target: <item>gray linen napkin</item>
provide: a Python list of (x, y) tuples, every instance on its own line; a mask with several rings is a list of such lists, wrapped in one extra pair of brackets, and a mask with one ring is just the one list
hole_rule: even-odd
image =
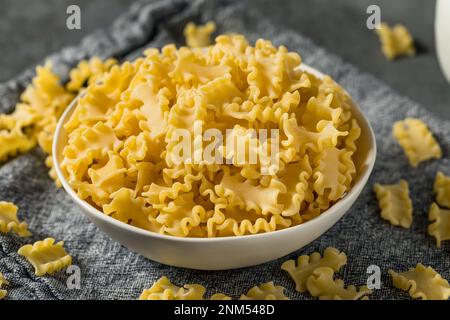
[[(0, 200), (13, 201), (19, 206), (21, 218), (28, 222), (34, 237), (26, 240), (9, 235), (0, 235), (0, 270), (10, 282), (7, 299), (135, 299), (159, 277), (166, 275), (176, 284), (199, 283), (207, 287), (209, 293), (222, 292), (236, 298), (254, 285), (269, 281), (285, 286), (287, 295), (292, 299), (310, 299), (308, 295), (295, 292), (293, 283), (280, 266), (285, 259), (333, 246), (348, 253), (348, 263), (340, 274), (347, 284), (361, 285), (366, 283), (368, 265), (378, 265), (382, 271), (382, 286), (372, 294), (371, 299), (408, 298), (406, 294), (393, 287), (387, 273), (390, 268), (403, 271), (419, 262), (432, 266), (445, 278), (450, 279), (449, 243), (444, 243), (441, 249), (436, 248), (433, 238), (427, 235), (427, 211), (433, 199), (432, 188), (435, 174), (438, 169), (450, 174), (450, 123), (434, 117), (414, 102), (398, 94), (370, 75), (363, 73), (331, 53), (324, 50), (302, 35), (273, 25), (244, 4), (231, 1), (181, 0), (156, 2), (137, 2), (107, 30), (93, 33), (76, 46), (66, 48), (50, 56), (58, 73), (66, 78), (68, 70), (80, 60), (95, 55), (125, 59), (137, 57), (145, 47), (158, 47), (171, 42), (182, 44), (182, 28), (190, 20), (202, 23), (212, 19), (218, 25), (218, 32), (235, 32), (245, 34), (252, 42), (259, 37), (270, 39), (277, 45), (283, 44), (302, 55), (304, 62), (329, 74), (347, 89), (369, 118), (376, 133), (379, 150), (377, 162), (370, 181), (353, 207), (331, 230), (311, 244), (287, 257), (255, 267), (228, 271), (206, 272), (169, 267), (147, 260), (111, 240), (94, 226), (71, 201), (62, 189), (57, 189), (48, 177), (43, 153), (37, 149), (11, 160), (0, 167)], [(19, 247), (32, 241), (41, 240), (49, 236), (65, 241), (65, 246), (81, 270), (81, 289), (69, 290), (66, 284), (68, 276), (64, 271), (52, 276), (36, 277), (31, 266), (17, 253)], [(441, 145), (444, 155), (443, 159), (422, 164), (418, 169), (410, 168), (401, 149), (391, 137), (392, 122), (408, 116), (421, 118), (430, 126)], [(395, 182), (402, 178), (409, 180), (414, 207), (414, 221), (410, 230), (394, 227), (381, 219), (372, 187), (374, 182), (387, 183)], [(0, 85), (0, 112), (10, 112), (24, 87), (29, 83), (34, 71), (30, 69), (11, 81)]]

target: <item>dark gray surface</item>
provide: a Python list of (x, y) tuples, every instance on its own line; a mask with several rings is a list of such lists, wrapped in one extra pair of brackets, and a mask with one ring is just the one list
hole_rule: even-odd
[[(288, 27), (309, 37), (332, 52), (336, 53), (348, 61), (380, 78), (399, 92), (409, 96), (437, 115), (450, 119), (450, 86), (446, 81), (440, 70), (436, 57), (434, 42), (434, 1), (412, 0), (276, 0), (250, 0), (246, 1), (263, 11), (263, 18), (272, 20), (278, 25)], [(0, 0), (0, 46), (2, 53), (0, 64), (0, 81), (7, 80), (30, 65), (37, 63), (48, 54), (68, 44), (76, 43), (85, 35), (98, 28), (104, 28), (121, 12), (130, 6), (130, 1), (118, 0)], [(378, 4), (382, 11), (382, 20), (392, 23), (402, 22), (409, 28), (419, 44), (420, 53), (417, 57), (390, 62), (382, 56), (378, 39), (374, 33), (366, 28), (366, 7), (371, 4)], [(82, 11), (82, 31), (68, 31), (65, 25), (66, 9), (69, 4), (78, 4)]]
[[(378, 157), (370, 180), (353, 206), (337, 224), (314, 242), (286, 257), (254, 267), (227, 271), (206, 272), (170, 267), (147, 260), (111, 240), (91, 223), (63, 190), (57, 189), (48, 177), (42, 154), (37, 148), (0, 166), (0, 199), (15, 202), (20, 208), (20, 218), (28, 222), (33, 235), (29, 240), (8, 235), (0, 238), (0, 270), (9, 281), (7, 299), (135, 299), (160, 276), (167, 275), (175, 284), (200, 283), (208, 287), (208, 294), (222, 292), (235, 298), (256, 284), (271, 281), (286, 287), (286, 294), (293, 299), (310, 299), (308, 295), (295, 292), (293, 281), (279, 268), (284, 260), (333, 246), (347, 253), (349, 262), (338, 275), (348, 284), (361, 285), (367, 281), (367, 266), (378, 265), (382, 272), (382, 287), (371, 295), (371, 299), (409, 298), (407, 294), (393, 287), (387, 271), (391, 269), (404, 271), (420, 262), (432, 267), (446, 279), (450, 279), (450, 243), (446, 240), (440, 249), (436, 247), (434, 239), (427, 234), (427, 211), (433, 200), (432, 184), (437, 169), (450, 175), (450, 122), (433, 116), (419, 105), (389, 88), (369, 74), (361, 72), (332, 53), (317, 46), (307, 38), (260, 18), (241, 5), (224, 6), (206, 6), (203, 0), (177, 0), (171, 4), (136, 6), (107, 32), (92, 35), (79, 46), (68, 48), (53, 55), (54, 66), (59, 70), (64, 70), (81, 56), (131, 53), (138, 46), (160, 46), (180, 39), (180, 31), (187, 21), (198, 19), (203, 22), (214, 18), (220, 30), (243, 33), (252, 41), (259, 37), (271, 38), (277, 44), (288, 43), (292, 49), (304, 53), (306, 63), (328, 73), (346, 88), (371, 121), (377, 138)], [(65, 246), (74, 258), (74, 264), (81, 268), (81, 290), (69, 290), (66, 285), (68, 275), (62, 271), (52, 276), (36, 277), (30, 265), (16, 253), (21, 245), (50, 237), (65, 241)], [(443, 150), (443, 158), (421, 164), (418, 168), (410, 168), (402, 150), (391, 136), (393, 122), (408, 117), (420, 117), (432, 128)], [(380, 218), (379, 209), (372, 189), (373, 183), (392, 183), (402, 178), (409, 181), (414, 210), (414, 222), (410, 229), (395, 227)], [(21, 78), (9, 82), (7, 86), (0, 85), (0, 109), (14, 103), (16, 94), (26, 82)]]

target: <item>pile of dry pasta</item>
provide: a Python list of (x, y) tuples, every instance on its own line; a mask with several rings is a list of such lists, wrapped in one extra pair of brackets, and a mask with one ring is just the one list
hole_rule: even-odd
[[(300, 55), (288, 51), (284, 46), (274, 47), (270, 41), (259, 40), (252, 47), (242, 35), (220, 35), (213, 46), (201, 48), (166, 46), (161, 50), (151, 49), (145, 52), (145, 57), (113, 67), (100, 81), (91, 84), (79, 99), (73, 114), (64, 127), (69, 133), (68, 142), (64, 149), (62, 167), (70, 184), (79, 196), (112, 217), (126, 223), (155, 232), (182, 237), (209, 237), (242, 235), (273, 231), (299, 224), (317, 216), (337, 201), (349, 190), (356, 172), (352, 157), (355, 151), (360, 129), (352, 114), (348, 95), (329, 76), (321, 79), (299, 69), (301, 61)], [(227, 142), (235, 138), (246, 146), (257, 145), (256, 149), (248, 147), (246, 156), (253, 152), (257, 154), (264, 142), (249, 133), (254, 130), (276, 130), (279, 134), (276, 156), (279, 160), (278, 171), (263, 175), (264, 160), (252, 162), (236, 160), (237, 150), (226, 147), (217, 155), (221, 161), (185, 161), (177, 164), (173, 159), (175, 145), (174, 136), (180, 129), (193, 134), (192, 145), (198, 143), (195, 133), (197, 127), (219, 131)], [(205, 148), (205, 142), (200, 140), (200, 148)]]

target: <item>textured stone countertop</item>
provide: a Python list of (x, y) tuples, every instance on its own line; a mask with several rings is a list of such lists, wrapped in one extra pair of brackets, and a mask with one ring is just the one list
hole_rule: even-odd
[[(313, 39), (316, 43), (341, 56), (361, 69), (377, 76), (399, 92), (406, 95), (419, 102), (437, 115), (450, 119), (450, 87), (441, 72), (437, 61), (434, 40), (434, 1), (412, 0), (338, 0), (248, 0), (263, 13), (263, 19), (268, 18), (279, 24), (284, 25)], [(106, 27), (118, 15), (130, 5), (130, 1), (118, 0), (0, 0), (0, 44), (2, 55), (0, 62), (0, 81), (5, 81), (30, 65), (37, 63), (48, 54), (67, 44), (75, 43), (85, 35), (97, 29)], [(416, 57), (389, 62), (381, 55), (379, 41), (372, 31), (366, 28), (366, 8), (371, 4), (377, 4), (381, 7), (382, 20), (391, 23), (403, 22), (410, 30), (418, 43), (419, 53)], [(78, 4), (82, 12), (82, 30), (70, 31), (66, 29), (66, 7), (71, 4)]]

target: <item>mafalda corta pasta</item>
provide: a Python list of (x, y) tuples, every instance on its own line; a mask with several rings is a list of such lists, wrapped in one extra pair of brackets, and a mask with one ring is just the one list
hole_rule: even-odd
[(381, 23), (376, 30), (382, 45), (382, 51), (385, 56), (388, 60), (392, 60), (398, 57), (403, 56), (414, 56), (415, 52), (414, 41), (411, 35), (404, 25), (398, 24), (392, 27), (385, 23)]
[[(319, 215), (350, 191), (356, 171), (353, 159), (361, 128), (352, 114), (350, 99), (346, 92), (329, 77), (320, 79), (300, 69), (301, 57), (282, 46), (275, 48), (270, 41), (259, 40), (252, 47), (242, 35), (223, 35), (217, 37), (214, 45), (204, 48), (177, 48), (173, 45), (147, 50), (142, 58), (113, 67), (101, 80), (91, 84), (79, 99), (73, 114), (64, 127), (70, 136), (63, 152), (62, 170), (79, 197), (114, 218), (137, 227), (164, 234), (183, 237), (210, 237), (243, 235), (274, 231), (302, 223)], [(187, 149), (179, 148), (180, 137), (186, 137)], [(212, 160), (205, 157), (207, 150), (212, 151)], [(191, 152), (190, 157), (179, 159)], [(244, 146), (243, 153), (237, 146)], [(260, 134), (267, 131), (266, 138)]]
[(10, 202), (0, 201), (0, 233), (6, 234), (11, 232), (16, 234), (20, 237), (27, 237), (31, 236), (31, 232), (29, 232), (28, 228), (28, 224), (25, 222), (19, 221), (18, 216), (17, 218), (18, 207), (14, 204)]
[(210, 45), (211, 38), (211, 34), (215, 32), (216, 26), (214, 22), (210, 21), (204, 25), (197, 25), (192, 22), (188, 23), (185, 27), (183, 31), (185, 39), (187, 46), (194, 48), (199, 47), (205, 47)]
[(398, 273), (392, 270), (389, 270), (389, 274), (391, 275), (394, 286), (409, 293), (412, 298), (426, 300), (447, 300), (450, 295), (450, 286), (447, 280), (445, 279), (431, 267), (427, 267), (420, 263), (419, 262), (415, 268), (410, 268), (407, 272)]
[[(202, 285), (196, 284), (187, 284), (182, 287), (179, 287), (171, 283), (167, 277), (163, 276), (154, 283), (149, 289), (145, 289), (140, 295), (139, 300), (205, 300), (205, 297), (204, 297), (206, 290)], [(231, 298), (223, 294), (219, 293), (211, 296), (208, 300), (231, 300)]]
[(450, 208), (450, 177), (445, 175), (444, 174), (444, 173), (439, 171), (436, 175), (434, 185), (434, 191), (436, 195), (436, 200), (439, 205), (443, 207)]
[(440, 146), (426, 124), (422, 120), (414, 118), (408, 118), (394, 123), (393, 130), (393, 135), (403, 149), (412, 167), (417, 167), (422, 162), (432, 159), (440, 159), (442, 156), (442, 152)]
[(382, 218), (389, 221), (392, 225), (407, 228), (411, 226), (413, 219), (413, 206), (409, 194), (409, 186), (406, 180), (401, 180), (396, 184), (382, 185), (377, 183), (373, 186), (378, 200)]
[(65, 268), (72, 264), (72, 258), (66, 251), (63, 246), (65, 242), (61, 241), (55, 244), (55, 239), (51, 238), (47, 238), (41, 241), (38, 241), (33, 244), (29, 244), (22, 246), (17, 253), (27, 259), (30, 264), (34, 267), (36, 276), (42, 276), (48, 274), (52, 274)]
[(432, 204), (429, 210), (429, 221), (431, 222), (428, 227), (428, 233), (436, 239), (436, 243), (437, 247), (441, 247), (441, 241), (450, 240), (450, 210), (440, 208), (436, 203), (432, 203)]
[(9, 283), (4, 277), (2, 273), (0, 271), (0, 300), (4, 299), (6, 297), (7, 293), (8, 292), (4, 289), (2, 289), (2, 287), (7, 286)]

